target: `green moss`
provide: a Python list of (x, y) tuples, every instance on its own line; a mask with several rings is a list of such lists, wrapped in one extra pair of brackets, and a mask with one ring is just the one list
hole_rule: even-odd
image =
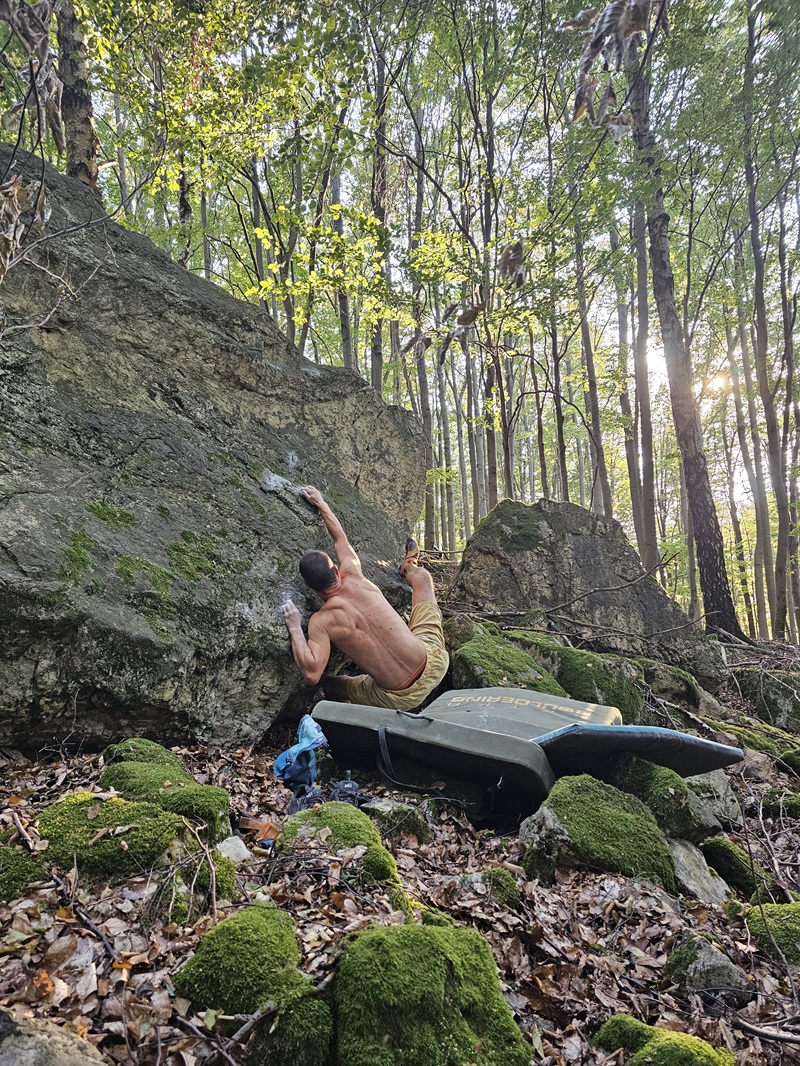
[(800, 777), (800, 748), (795, 748), (785, 752), (781, 756), (781, 761), (786, 768), (796, 775)]
[(630, 660), (583, 651), (565, 646), (547, 635), (523, 630), (510, 630), (505, 634), (508, 638), (531, 650), (541, 666), (548, 670), (571, 698), (585, 702), (618, 707), (626, 724), (636, 724), (640, 719), (644, 703), (644, 677), (639, 668), (636, 684), (628, 676), (633, 666)]
[(753, 860), (744, 850), (727, 838), (718, 836), (707, 839), (699, 844), (706, 861), (728, 885), (742, 895), (749, 898), (759, 886), (766, 886), (772, 883), (772, 879), (765, 869)]
[(493, 899), (502, 907), (512, 909), (519, 907), (521, 902), (521, 895), (519, 886), (516, 879), (509, 871), (502, 867), (490, 867), (482, 872), (481, 879), (487, 886)]
[(246, 1066), (277, 1066), (284, 1063), (293, 1066), (326, 1066), (331, 1060), (331, 1047), (333, 1040), (333, 1019), (330, 1007), (320, 999), (308, 994), (282, 1011), (269, 1034), (258, 1040), (253, 1052), (246, 1058)]
[[(40, 834), (49, 841), (48, 860), (63, 869), (70, 869), (75, 859), (80, 874), (90, 879), (119, 878), (148, 869), (165, 851), (177, 835), (181, 822), (178, 817), (153, 804), (131, 802), (118, 798), (102, 801), (92, 793), (80, 792), (69, 796), (44, 810), (39, 817)], [(104, 829), (112, 830), (98, 838), (98, 833)]]
[(763, 752), (775, 758), (780, 758), (784, 753), (796, 747), (797, 737), (767, 723), (757, 725), (753, 722), (743, 725), (704, 717), (700, 719), (716, 730), (722, 729), (736, 737), (742, 747), (746, 747)]
[[(236, 873), (236, 866), (230, 858), (211, 851), (211, 856), (215, 874), (215, 893), (217, 899), (234, 900), (239, 895), (239, 891)], [(210, 871), (208, 861), (204, 857), (198, 871), (196, 882), (196, 888), (205, 893), (210, 892), (211, 884)]]
[(637, 797), (650, 809), (659, 825), (667, 836), (681, 838), (691, 838), (696, 823), (690, 798), (690, 792), (683, 778), (672, 770), (635, 757), (625, 758), (611, 777), (611, 782), (620, 789)]
[(114, 788), (127, 799), (141, 800), (158, 804), (164, 809), (206, 825), (205, 838), (213, 842), (223, 838), (230, 833), (229, 811), (231, 798), (225, 789), (215, 786), (197, 784), (184, 769), (157, 763), (131, 762), (114, 762), (104, 770), (99, 782), (106, 788)]
[(119, 761), (149, 763), (160, 764), (171, 768), (177, 772), (185, 773), (180, 757), (158, 743), (139, 737), (133, 737), (107, 747), (103, 752), (103, 757), (106, 764)]
[(492, 954), (484, 938), (470, 929), (408, 925), (367, 930), (346, 947), (337, 970), (335, 1001), (339, 1064), (350, 1066), (463, 1066), (468, 1063), (478, 1066), (528, 1066), (531, 1054), (503, 998)]
[(163, 504), (158, 504), (156, 507), (156, 511), (161, 518), (168, 519), (171, 515), (171, 511), (169, 507)]
[(40, 857), (20, 848), (12, 846), (0, 846), (0, 902), (7, 902), (22, 895), (29, 885), (33, 882), (47, 879), (47, 874), (44, 863)]
[(173, 569), (186, 580), (192, 583), (199, 581), (202, 577), (213, 574), (217, 567), (214, 539), (209, 536), (185, 530), (181, 533), (180, 538), (167, 546), (166, 552), (170, 559)]
[(253, 1013), (270, 1000), (282, 1008), (308, 988), (308, 983), (298, 971), (300, 957), (291, 920), (287, 914), (268, 904), (255, 904), (244, 908), (212, 928), (202, 937), (193, 956), (175, 975), (174, 982), (177, 993), (191, 1000), (195, 1010), (220, 1009), (227, 1013)]
[(473, 639), (478, 631), (477, 626), (469, 619), (463, 616), (457, 615), (443, 619), (443, 627), (446, 643), (451, 652), (455, 652), (463, 645)]
[(430, 843), (432, 836), (430, 826), (419, 808), (404, 804), (397, 806), (386, 812), (376, 815), (376, 820), (382, 835), (389, 839), (398, 838), (403, 832), (415, 836), (420, 844)]
[(173, 579), (169, 571), (153, 563), (130, 556), (124, 555), (118, 558), (115, 567), (116, 573), (129, 583), (133, 583), (138, 573), (146, 573), (154, 589), (160, 596), (165, 597), (170, 594)]
[(781, 904), (765, 904), (749, 911), (745, 919), (747, 927), (763, 951), (780, 960), (781, 953), (789, 965), (800, 965), (800, 902)]
[(364, 872), (370, 880), (382, 882), (399, 882), (396, 865), (392, 856), (382, 844), (379, 832), (368, 816), (351, 804), (340, 802), (328, 802), (316, 808), (299, 812), (286, 823), (278, 840), (280, 850), (289, 850), (309, 833), (329, 828), (331, 834), (326, 843), (333, 850), (363, 845), (368, 848), (362, 860)]
[(784, 789), (774, 788), (767, 790), (763, 797), (763, 808), (765, 813), (772, 817), (786, 817), (796, 819), (800, 818), (800, 793), (788, 792)]
[(565, 689), (526, 652), (510, 642), (482, 631), (455, 651), (451, 666), (454, 682), (458, 688), (483, 687), (509, 687), (527, 689), (553, 695), (567, 696)]
[(420, 922), (423, 926), (446, 927), (454, 928), (458, 924), (454, 918), (445, 912), (435, 908), (423, 907), (419, 915)]
[(82, 576), (92, 565), (93, 561), (91, 552), (98, 550), (100, 545), (94, 538), (82, 531), (71, 531), (70, 536), (70, 545), (65, 549), (63, 562), (59, 570), (60, 579), (74, 584), (79, 582)]
[(649, 1026), (626, 1015), (615, 1015), (600, 1028), (593, 1041), (594, 1045), (611, 1053), (621, 1048), (632, 1056), (626, 1059), (626, 1066), (735, 1066), (735, 1056), (729, 1050), (716, 1048), (699, 1038)]
[(103, 502), (91, 501), (86, 506), (87, 510), (105, 523), (111, 528), (116, 529), (129, 528), (136, 524), (136, 517), (132, 512), (115, 508)]
[[(569, 835), (573, 861), (582, 867), (636, 876), (655, 877), (670, 891), (675, 891), (674, 861), (661, 832), (652, 814), (639, 799), (586, 775), (559, 779), (542, 806), (552, 809)], [(522, 863), (530, 879), (537, 876), (543, 858), (536, 844), (527, 847)], [(560, 858), (557, 854), (550, 858), (557, 865)]]

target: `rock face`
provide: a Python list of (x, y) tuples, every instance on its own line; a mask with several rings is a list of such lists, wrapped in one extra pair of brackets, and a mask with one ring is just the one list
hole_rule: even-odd
[(386, 406), (359, 376), (300, 359), (265, 313), (180, 268), (146, 239), (102, 219), (99, 204), (83, 186), (48, 169), (45, 180), (52, 213), (45, 240), (7, 274), (2, 290), (5, 333), (0, 364), (0, 743), (29, 750), (64, 741), (95, 745), (137, 732), (168, 743), (196, 740), (228, 747), (256, 741), (300, 684), (279, 608), (289, 595), (304, 608), (296, 561), (305, 550), (331, 546), (322, 522), (298, 494), (299, 486), (315, 483), (329, 500), (363, 559), (366, 573), (402, 602), (401, 582), (379, 561), (390, 558), (422, 508), (425, 451), (419, 426), (407, 412)]
[(570, 635), (574, 643), (593, 650), (658, 659), (683, 668), (698, 678), (705, 687), (716, 686), (726, 672), (716, 646), (688, 622), (686, 615), (645, 572), (619, 524), (571, 504), (543, 500), (533, 506), (505, 500), (481, 523), (465, 550), (461, 569), (450, 599), (454, 605), (475, 604), (483, 611), (526, 628), (549, 629)]

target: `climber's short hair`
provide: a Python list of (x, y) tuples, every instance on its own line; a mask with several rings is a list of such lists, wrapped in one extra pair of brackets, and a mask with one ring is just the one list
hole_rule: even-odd
[(336, 582), (337, 574), (333, 563), (329, 555), (321, 551), (314, 550), (303, 555), (299, 564), (300, 573), (307, 585), (316, 592), (321, 592), (332, 586)]

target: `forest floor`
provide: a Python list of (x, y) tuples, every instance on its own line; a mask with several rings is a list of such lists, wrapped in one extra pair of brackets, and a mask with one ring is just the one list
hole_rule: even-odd
[[(461, 813), (443, 808), (437, 817), (432, 843), (422, 844), (408, 834), (389, 844), (409, 896), (480, 932), (492, 947), (506, 998), (530, 1043), (534, 1063), (602, 1066), (622, 1059), (591, 1049), (590, 1034), (612, 1013), (623, 1012), (677, 1031), (687, 1031), (735, 1051), (740, 1066), (800, 1062), (800, 981), (757, 949), (742, 920), (731, 920), (721, 908), (670, 897), (657, 887), (617, 875), (561, 871), (550, 889), (524, 879), (517, 840), (474, 828)], [(190, 927), (148, 917), (146, 904), (156, 890), (159, 872), (145, 871), (121, 884), (84, 886), (72, 875), (29, 892), (25, 898), (0, 906), (0, 1005), (26, 1004), (38, 1015), (63, 1023), (119, 1063), (188, 1066), (207, 1062), (241, 1063), (243, 1046), (231, 1037), (247, 1020), (192, 1014), (188, 1002), (174, 997), (171, 978), (214, 920), (208, 914)], [(303, 858), (256, 855), (238, 871), (244, 901), (261, 891), (293, 916), (302, 955), (301, 969), (320, 987), (330, 982), (343, 936), (373, 923), (392, 924), (407, 920), (386, 897), (348, 880), (347, 857), (327, 852), (324, 845)], [(273, 777), (273, 757), (293, 739), (286, 729), (269, 752), (210, 752), (198, 747), (179, 750), (185, 765), (199, 782), (220, 785), (230, 791), (235, 812), (284, 823), (291, 794)], [(719, 1001), (678, 998), (663, 975), (671, 944), (685, 927), (710, 934), (753, 981), (758, 996), (738, 1012)], [(100, 755), (64, 756), (56, 762), (12, 767), (0, 787), (0, 828), (35, 825), (37, 811), (75, 789), (99, 790)], [(731, 778), (750, 817), (740, 839), (764, 865), (792, 874), (787, 887), (799, 890), (800, 822), (767, 822), (759, 816), (758, 793), (767, 783), (754, 784), (741, 774)], [(516, 910), (503, 907), (482, 884), (464, 884), (464, 877), (501, 864), (518, 877), (523, 902)], [(406, 799), (361, 774), (358, 783), (372, 794)], [(243, 904), (218, 903), (217, 920)]]

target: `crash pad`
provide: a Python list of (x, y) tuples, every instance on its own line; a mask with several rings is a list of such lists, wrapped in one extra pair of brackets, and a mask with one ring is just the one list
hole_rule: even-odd
[(624, 726), (618, 709), (520, 689), (491, 688), (448, 691), (419, 714), (331, 701), (318, 702), (312, 714), (324, 732), (334, 759), (345, 768), (381, 769), (391, 777), (394, 761), (400, 760), (492, 790), (493, 822), (517, 821), (538, 809), (557, 777), (600, 772), (613, 756), (629, 753), (667, 767), (686, 777), (734, 764), (743, 758), (742, 750), (662, 727)]

